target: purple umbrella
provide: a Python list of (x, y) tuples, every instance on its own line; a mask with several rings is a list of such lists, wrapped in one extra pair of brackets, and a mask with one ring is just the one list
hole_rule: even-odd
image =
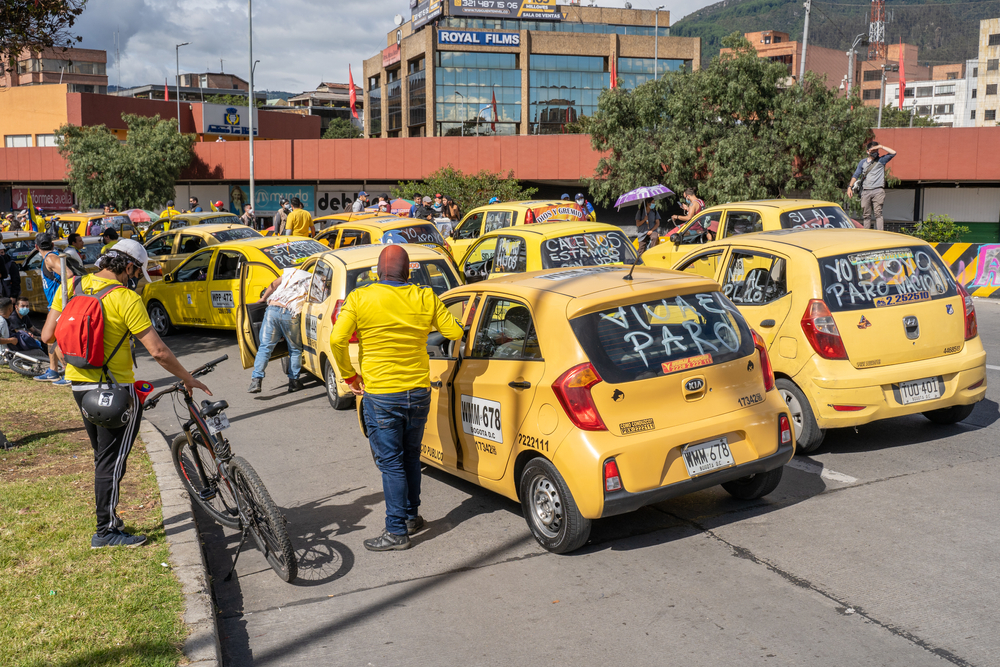
[(641, 202), (648, 199), (658, 200), (674, 194), (670, 189), (662, 185), (656, 185), (649, 187), (641, 187), (628, 192), (619, 197), (615, 205), (618, 210), (623, 206), (628, 206), (637, 205)]

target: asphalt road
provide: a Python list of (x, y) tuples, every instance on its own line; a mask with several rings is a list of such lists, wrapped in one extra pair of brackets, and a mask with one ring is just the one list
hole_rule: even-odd
[[(278, 580), (258, 550), (245, 546), (232, 581), (223, 581), (240, 535), (199, 517), (217, 600), (225, 661), (229, 665), (607, 665), (997, 665), (1000, 654), (1000, 584), (996, 556), (1000, 542), (997, 441), (1000, 393), (1000, 302), (977, 300), (980, 332), (991, 355), (987, 397), (963, 424), (942, 428), (917, 415), (829, 433), (820, 451), (789, 464), (776, 493), (752, 503), (738, 502), (716, 488), (594, 523), (590, 544), (568, 556), (549, 555), (531, 537), (518, 504), (434, 470), (425, 470), (421, 512), (429, 524), (410, 550), (380, 554), (366, 552), (361, 541), (382, 531), (384, 515), (380, 478), (352, 411), (333, 412), (318, 381), (297, 394), (285, 394), (281, 367), (271, 366), (261, 395), (246, 394), (250, 373), (241, 369), (233, 333), (187, 330), (166, 339), (189, 369), (226, 352), (232, 359), (205, 379), (218, 398), (228, 399), (233, 449), (252, 463), (285, 514), (299, 561), (299, 580), (291, 586)], [(145, 416), (171, 439), (180, 429), (168, 402)], [(145, 357), (136, 376), (166, 382), (165, 373)]]

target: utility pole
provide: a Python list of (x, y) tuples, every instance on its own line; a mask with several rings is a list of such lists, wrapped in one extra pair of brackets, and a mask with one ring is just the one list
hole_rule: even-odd
[(803, 39), (799, 76), (799, 83), (802, 84), (806, 68), (806, 62), (808, 39), (810, 13), (811, 9), (811, 0), (806, 0), (804, 4), (805, 12)]
[(886, 73), (891, 72), (898, 71), (898, 65), (886, 64), (881, 65), (881, 88), (879, 102), (879, 106), (877, 127), (881, 128), (884, 100), (886, 80)]
[(662, 5), (655, 8), (655, 18), (654, 41), (654, 79), (658, 79), (658, 12), (666, 6)]
[[(250, 72), (249, 75), (249, 95), (248, 99), (249, 125), (249, 194), (251, 206), (255, 211), (255, 191), (254, 168), (254, 117), (256, 109), (254, 95), (254, 74), (255, 64), (253, 59), (252, 42), (252, 0), (248, 0), (249, 55)], [(222, 64), (220, 58), (220, 70)]]
[(178, 133), (181, 134), (180, 102), (179, 91), (180, 84), (179, 73), (179, 47), (187, 45), (191, 43), (183, 43), (175, 45), (176, 67), (176, 89), (175, 89), (177, 100), (177, 117)]

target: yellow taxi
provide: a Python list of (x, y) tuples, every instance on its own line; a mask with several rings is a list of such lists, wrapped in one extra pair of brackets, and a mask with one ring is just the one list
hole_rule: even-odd
[[(48, 303), (44, 292), (41, 272), (42, 264), (47, 251), (39, 252), (33, 249), (25, 259), (21, 267), (21, 295), (29, 298), (31, 311), (42, 313), (48, 313)], [(84, 248), (79, 251), (87, 272), (92, 273), (96, 271), (96, 261), (100, 257), (103, 240), (99, 237), (84, 237)], [(54, 241), (55, 250), (60, 251), (68, 246), (66, 239)]]
[(243, 224), (226, 223), (228, 224), (202, 224), (191, 227), (180, 227), (151, 237), (143, 244), (150, 258), (155, 260), (161, 265), (163, 274), (169, 273), (185, 259), (195, 252), (210, 245), (250, 238), (262, 238), (261, 233)]
[(779, 388), (794, 422), (799, 452), (807, 453), (820, 447), (827, 428), (855, 426), (886, 418), (922, 413), (934, 423), (951, 424), (967, 418), (986, 392), (986, 356), (978, 330), (973, 300), (928, 243), (909, 236), (873, 230), (824, 229), (820, 230), (771, 232), (710, 243), (677, 265), (677, 269), (714, 279), (767, 343)]
[(558, 221), (587, 221), (586, 211), (573, 201), (563, 200), (526, 200), (497, 203), (479, 207), (471, 210), (459, 223), (455, 224), (446, 245), (449, 251), (456, 260), (464, 256), (476, 239), (483, 235), (496, 230), (520, 225)]
[[(378, 280), (377, 265), (382, 248), (377, 244), (329, 251), (307, 259), (299, 267), (313, 274), (307, 299), (301, 312), (302, 369), (323, 381), (332, 407), (340, 411), (354, 406), (354, 395), (341, 378), (332, 357), (330, 337), (341, 307), (350, 292)], [(462, 283), (450, 258), (442, 249), (418, 245), (405, 245), (410, 261), (410, 283), (429, 286), (438, 296)], [(259, 345), (259, 331), (263, 321), (266, 304), (257, 304), (251, 294), (241, 296), (238, 317), (238, 334), (243, 368), (252, 368)], [(287, 356), (283, 340), (272, 354), (272, 359)], [(350, 344), (351, 359), (356, 365), (358, 357), (357, 344)]]
[(500, 229), (483, 235), (458, 263), (460, 271), (469, 283), (506, 275), (547, 269), (577, 266), (631, 265), (637, 261), (637, 254), (629, 240), (619, 228), (612, 225), (593, 222), (551, 222)]
[(0, 240), (5, 246), (7, 255), (20, 265), (23, 265), (24, 260), (35, 250), (35, 242), (36, 232), (31, 232), (17, 231), (15, 232), (4, 232), (0, 233)]
[(431, 402), (422, 445), (423, 462), (520, 502), (529, 528), (542, 547), (557, 553), (570, 552), (586, 543), (592, 520), (622, 514), (665, 499), (720, 485), (736, 498), (753, 499), (774, 491), (795, 448), (787, 407), (775, 390), (766, 348), (714, 281), (681, 273), (641, 267), (596, 266), (549, 270), (489, 280), (452, 289), (440, 298), (468, 331), (463, 342), (454, 344), (435, 333), (429, 337)]
[(238, 216), (228, 212), (200, 212), (198, 213), (184, 213), (167, 217), (163, 217), (149, 225), (143, 235), (143, 239), (151, 239), (158, 234), (183, 227), (188, 227), (203, 224), (242, 224)]
[(372, 212), (356, 213), (350, 212), (334, 214), (313, 218), (314, 225), (317, 231), (321, 231), (344, 222), (352, 222), (377, 217), (385, 217), (385, 214), (377, 212)]
[(445, 247), (443, 238), (435, 225), (429, 221), (382, 214), (358, 221), (342, 222), (316, 234), (316, 240), (332, 249), (372, 244), (410, 243)]
[(67, 213), (52, 216), (50, 224), (54, 225), (60, 237), (65, 238), (72, 233), (77, 233), (83, 236), (100, 236), (103, 231), (109, 228), (114, 228), (121, 238), (132, 238), (141, 236), (132, 221), (127, 215), (119, 213), (106, 214), (102, 213)]
[[(142, 291), (142, 297), (155, 331), (162, 336), (169, 334), (176, 325), (224, 329), (236, 329), (236, 298), (242, 289), (255, 302), (274, 279), (286, 268), (298, 266), (311, 256), (328, 249), (311, 239), (280, 236), (243, 239), (211, 245), (196, 252), (176, 268), (163, 276), (163, 280), (148, 284)], [(241, 265), (244, 269), (245, 276), (241, 285)]]
[(661, 221), (659, 244), (647, 250), (643, 255), (644, 264), (669, 269), (680, 260), (706, 243), (752, 233), (785, 229), (810, 229), (823, 228), (856, 229), (858, 225), (836, 203), (818, 200), (792, 199), (745, 201), (709, 207), (692, 220), (682, 224), (679, 228), (672, 229), (670, 219)]

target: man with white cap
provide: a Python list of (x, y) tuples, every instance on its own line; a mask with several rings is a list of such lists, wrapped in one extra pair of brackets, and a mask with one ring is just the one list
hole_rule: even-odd
[[(141, 401), (135, 388), (130, 346), (124, 344), (130, 336), (139, 340), (155, 360), (167, 371), (182, 380), (188, 392), (198, 387), (210, 395), (210, 391), (184, 368), (155, 332), (139, 295), (133, 291), (141, 276), (150, 281), (147, 270), (148, 256), (142, 245), (132, 239), (123, 239), (98, 259), (96, 273), (76, 278), (66, 287), (70, 300), (78, 293), (97, 294), (104, 292), (101, 303), (103, 309), (105, 366), (116, 383), (128, 389), (133, 408), (124, 427), (110, 429), (99, 426), (84, 418), (83, 422), (95, 453), (95, 488), (97, 527), (91, 541), (91, 548), (114, 546), (138, 546), (146, 541), (146, 536), (129, 534), (121, 530), (123, 523), (116, 513), (121, 480), (125, 473), (127, 460), (139, 428), (142, 411)], [(75, 400), (81, 405), (85, 394), (107, 380), (102, 369), (80, 368), (67, 362), (66, 379), (71, 381)], [(42, 340), (51, 344), (55, 339), (56, 324), (63, 310), (63, 298), (60, 290), (55, 295), (42, 331)]]

